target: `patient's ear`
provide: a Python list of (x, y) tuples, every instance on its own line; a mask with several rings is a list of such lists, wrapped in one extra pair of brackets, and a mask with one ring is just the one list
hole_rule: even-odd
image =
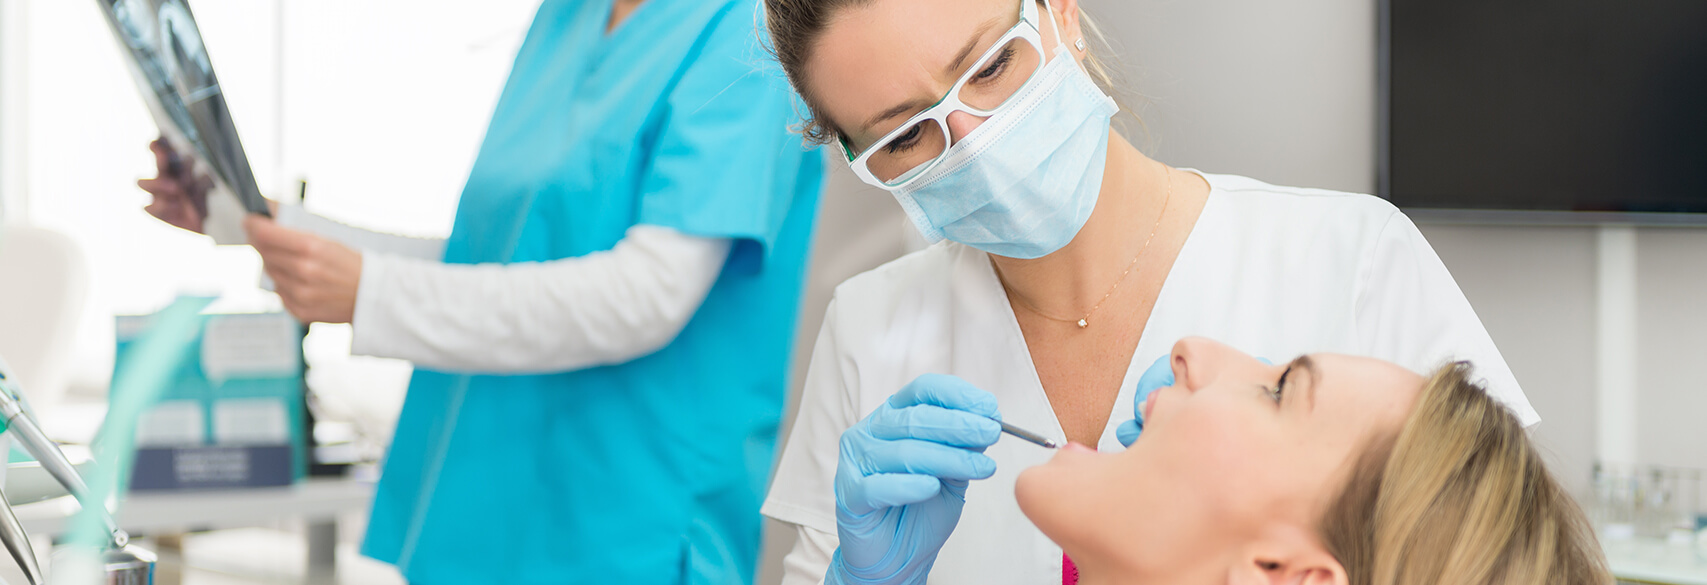
[(1349, 579), (1342, 564), (1321, 545), (1313, 535), (1292, 533), (1285, 535), (1274, 535), (1253, 543), (1237, 558), (1229, 579), (1230, 583), (1237, 585), (1349, 585)]

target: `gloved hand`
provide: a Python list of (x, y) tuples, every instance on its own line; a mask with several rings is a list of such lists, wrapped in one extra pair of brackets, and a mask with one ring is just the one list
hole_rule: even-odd
[[(1139, 378), (1133, 401), (1135, 418), (1119, 425), (1116, 430), (1118, 439), (1125, 447), (1130, 447), (1141, 434), (1144, 423), (1142, 419), (1143, 405), (1149, 395), (1160, 388), (1172, 386), (1176, 383), (1171, 366), (1171, 354), (1158, 358)], [(1258, 357), (1258, 361), (1266, 365), (1273, 365), (1268, 359)]]
[(827, 585), (900, 584), (923, 584), (943, 544), (956, 526), (961, 513), (969, 480), (989, 478), (996, 470), (995, 462), (982, 452), (1000, 437), (998, 404), (992, 395), (954, 376), (927, 374), (914, 380), (842, 435), (835, 484), (837, 526), (840, 543), (825, 577)]
[(1139, 378), (1133, 402), (1135, 418), (1119, 425), (1116, 430), (1118, 439), (1124, 446), (1129, 447), (1137, 440), (1143, 428), (1142, 405), (1150, 394), (1160, 388), (1174, 385), (1175, 381), (1171, 366), (1171, 354), (1158, 358)]

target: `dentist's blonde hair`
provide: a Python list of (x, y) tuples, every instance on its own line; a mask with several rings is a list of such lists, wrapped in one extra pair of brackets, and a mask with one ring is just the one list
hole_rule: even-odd
[(1547, 470), (1518, 420), (1471, 379), (1471, 366), (1462, 362), (1442, 367), (1429, 379), (1400, 432), (1371, 442), (1351, 469), (1350, 479), (1331, 504), (1319, 527), (1319, 537), (1347, 572), (1351, 585), (1475, 585), (1610, 584), (1614, 582), (1586, 516)]
[[(778, 61), (793, 87), (805, 102), (809, 111), (802, 113), (802, 122), (796, 129), (812, 144), (829, 144), (841, 134), (841, 130), (828, 123), (819, 112), (818, 102), (808, 90), (807, 80), (810, 73), (806, 65), (817, 42), (834, 16), (847, 9), (866, 5), (874, 0), (762, 0), (764, 27), (769, 33), (768, 48)], [(1078, 15), (1087, 43), (1083, 64), (1086, 71), (1105, 93), (1114, 96), (1122, 111), (1137, 116), (1123, 102), (1114, 70), (1101, 54), (1112, 53), (1099, 27), (1081, 8)], [(1062, 39), (1063, 44), (1073, 45), (1072, 40)], [(1035, 0), (1040, 7), (1044, 6), (1043, 0)]]

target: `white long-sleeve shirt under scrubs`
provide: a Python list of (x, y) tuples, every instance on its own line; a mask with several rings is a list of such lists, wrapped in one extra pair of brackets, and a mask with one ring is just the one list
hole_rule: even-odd
[(503, 264), (449, 264), (442, 262), (445, 240), (405, 237), (359, 229), (311, 214), (296, 205), (281, 205), (277, 219), (280, 225), (316, 234), (346, 244), (362, 253), (362, 267), (352, 323), (352, 354), (403, 359), (435, 370), (483, 373), (532, 373), (562, 371), (626, 362), (664, 347), (682, 330), (716, 282), (731, 247), (728, 239), (690, 236), (665, 227), (636, 225), (611, 250), (556, 261)]

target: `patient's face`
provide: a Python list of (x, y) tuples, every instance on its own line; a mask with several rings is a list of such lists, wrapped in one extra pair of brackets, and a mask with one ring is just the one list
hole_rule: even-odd
[(1227, 346), (1196, 337), (1177, 343), (1171, 356), (1176, 385), (1155, 391), (1147, 400), (1144, 430), (1138, 441), (1122, 454), (1102, 454), (1074, 444), (1046, 463), (1020, 475), (1017, 493), (1023, 511), (1071, 556), (1089, 582), (1117, 582), (1129, 577), (1176, 583), (1235, 583), (1257, 578), (1290, 555), (1287, 542), (1302, 548), (1315, 543), (1314, 528), (1328, 501), (1348, 477), (1351, 457), (1377, 432), (1398, 429), (1425, 380), (1418, 375), (1380, 360), (1325, 354), (1310, 355), (1289, 364), (1266, 365)]

